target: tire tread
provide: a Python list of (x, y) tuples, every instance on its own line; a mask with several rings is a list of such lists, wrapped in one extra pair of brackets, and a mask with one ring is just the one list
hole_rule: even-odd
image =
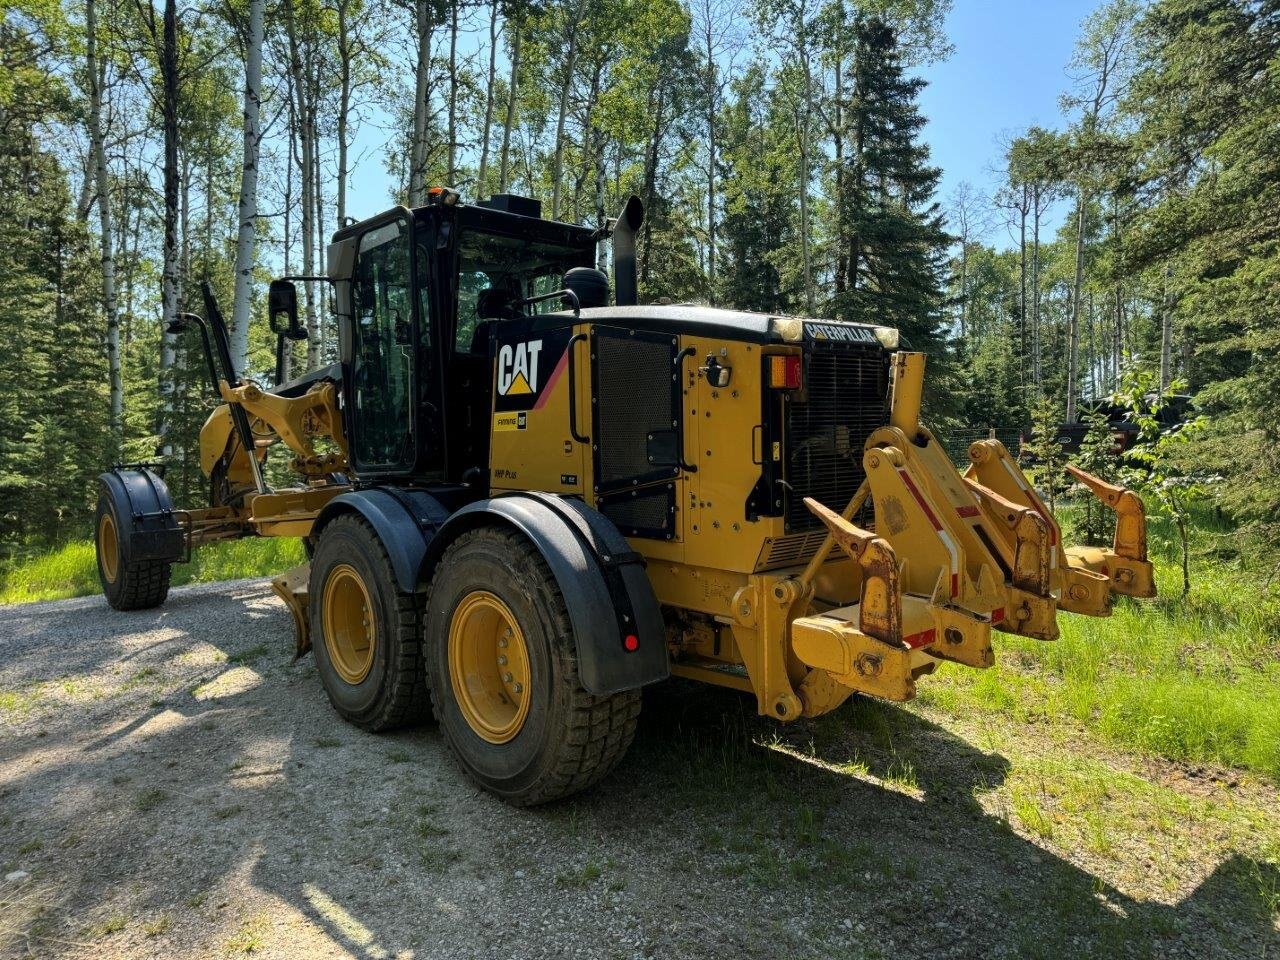
[[(365, 539), (370, 546), (377, 579), (391, 590), (396, 622), (395, 638), (398, 655), (395, 663), (388, 662), (389, 688), (373, 714), (362, 718), (343, 715), (352, 725), (376, 733), (393, 730), (420, 722), (431, 714), (430, 699), (425, 677), (421, 625), (424, 606), (418, 594), (400, 592), (388, 553), (373, 527), (358, 514), (343, 514), (330, 522), (324, 530), (350, 528), (353, 534)], [(380, 585), (376, 583), (368, 586), (377, 589)]]
[[(641, 704), (641, 692), (634, 690), (599, 696), (588, 693), (581, 685), (568, 610), (549, 566), (529, 539), (516, 532), (498, 527), (483, 527), (457, 538), (445, 551), (439, 562), (439, 569), (446, 568), (455, 554), (476, 534), (499, 539), (515, 564), (528, 564), (544, 609), (551, 611), (554, 621), (554, 634), (565, 648), (558, 651), (565, 669), (560, 680), (571, 689), (568, 720), (549, 771), (529, 789), (518, 795), (503, 795), (513, 805), (525, 807), (549, 802), (590, 788), (610, 773), (624, 757), (635, 735)], [(443, 738), (463, 769), (469, 769), (449, 736)], [(439, 695), (431, 698), (437, 722), (444, 728)]]

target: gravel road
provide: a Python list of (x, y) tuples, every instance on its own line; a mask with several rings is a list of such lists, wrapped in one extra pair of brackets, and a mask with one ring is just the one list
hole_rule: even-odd
[[(821, 721), (781, 729), (756, 717), (738, 696), (667, 684), (647, 697), (637, 742), (616, 774), (588, 794), (532, 812), (509, 809), (474, 788), (453, 765), (433, 726), (388, 736), (370, 736), (342, 723), (325, 702), (310, 657), (293, 664), (290, 618), (262, 580), (178, 588), (159, 611), (119, 614), (96, 597), (0, 609), (0, 953), (7, 956), (162, 957), (566, 958), (867, 957), (1278, 956), (1280, 933), (1258, 890), (1276, 882), (1275, 870), (1242, 850), (1196, 859), (1194, 832), (1127, 842), (1103, 861), (1084, 851), (1065, 851), (1028, 832), (1009, 814), (1002, 788), (1011, 764), (1001, 752), (978, 748), (973, 728), (916, 711), (861, 703)], [(1167, 846), (1178, 865), (1173, 874), (1157, 869)]]

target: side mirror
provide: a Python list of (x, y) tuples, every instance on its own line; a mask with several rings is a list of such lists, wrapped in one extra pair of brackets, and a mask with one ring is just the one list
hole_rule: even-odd
[[(268, 317), (270, 329), (278, 336), (282, 335), (294, 340), (306, 339), (306, 331), (298, 324), (298, 303), (296, 286), (292, 281), (277, 279), (270, 282), (268, 296)], [(285, 317), (281, 323), (281, 315)]]

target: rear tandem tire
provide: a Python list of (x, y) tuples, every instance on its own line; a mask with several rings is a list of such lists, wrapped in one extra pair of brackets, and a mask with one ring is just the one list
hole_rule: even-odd
[(122, 611), (149, 609), (161, 605), (167, 597), (171, 579), (171, 562), (164, 560), (128, 560), (127, 538), (131, 535), (132, 526), (123, 525), (110, 498), (103, 494), (98, 500), (95, 515), (95, 549), (99, 578), (105, 596), (111, 608)]
[(574, 637), (565, 602), (551, 571), (532, 543), (518, 532), (496, 527), (484, 527), (464, 533), (448, 547), (435, 570), (426, 608), (424, 637), (433, 708), (445, 738), (464, 771), (480, 786), (512, 805), (529, 806), (556, 800), (590, 787), (611, 772), (624, 755), (634, 736), (640, 708), (639, 690), (595, 697), (582, 688), (578, 673)]
[(423, 669), (420, 636), (420, 600), (417, 595), (400, 591), (387, 553), (373, 528), (364, 519), (350, 513), (336, 518), (323, 528), (311, 562), (309, 615), (317, 671), (333, 708), (349, 723), (374, 733), (417, 723), (431, 713)]

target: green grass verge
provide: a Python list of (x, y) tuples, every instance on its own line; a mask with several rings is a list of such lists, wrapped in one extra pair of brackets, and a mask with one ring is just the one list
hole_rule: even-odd
[[(79, 541), (70, 543), (53, 551), (22, 561), (0, 571), (0, 605), (61, 599), (98, 593), (100, 589), (93, 542)], [(207, 545), (193, 552), (192, 563), (174, 565), (173, 585), (273, 575), (303, 562), (304, 556), (300, 540), (293, 538), (247, 538)]]
[(1060, 614), (1061, 639), (1049, 644), (1000, 633), (997, 638), (997, 666), (984, 672), (946, 665), (933, 682), (921, 683), (921, 702), (958, 714), (981, 712), (1035, 722), (1067, 716), (1120, 745), (1178, 760), (1204, 761), (1253, 770), (1280, 782), (1280, 597), (1233, 556), (1228, 532), (1207, 523), (1196, 529), (1189, 596), (1181, 597), (1181, 565), (1160, 523), (1153, 523), (1153, 551), (1160, 598), (1142, 602), (1119, 598), (1111, 617), (1099, 619)]

